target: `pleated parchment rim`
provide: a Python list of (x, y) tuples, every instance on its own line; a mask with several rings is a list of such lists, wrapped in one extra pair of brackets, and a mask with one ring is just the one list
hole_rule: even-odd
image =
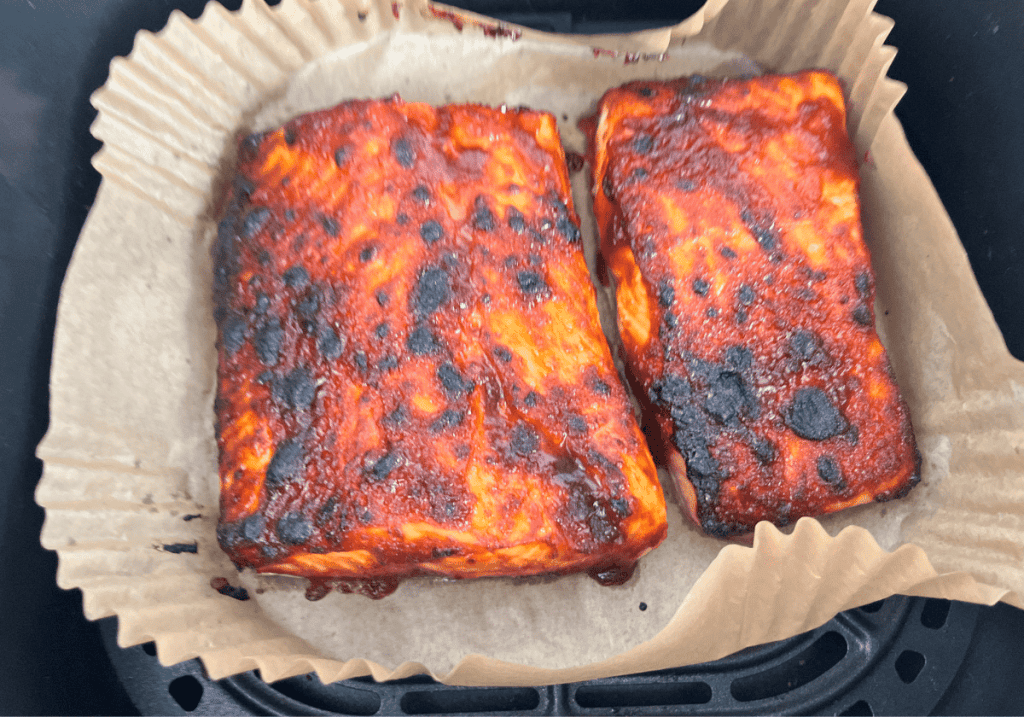
[[(1024, 370), (1009, 355), (973, 278), (955, 232), (891, 112), (906, 88), (884, 76), (896, 52), (882, 43), (893, 23), (873, 13), (869, 0), (827, 2), (715, 0), (677, 27), (626, 35), (565, 38), (528, 30), (436, 4), (379, 2), (365, 6), (340, 0), (286, 0), (272, 9), (259, 0), (247, 0), (235, 14), (212, 2), (196, 22), (176, 12), (160, 34), (140, 33), (130, 57), (112, 62), (110, 81), (92, 97), (99, 114), (92, 131), (105, 145), (93, 162), (104, 178), (64, 284), (55, 341), (50, 430), (38, 449), (46, 467), (35, 497), (47, 513), (41, 542), (59, 555), (58, 585), (82, 588), (87, 618), (118, 615), (121, 646), (155, 640), (164, 665), (200, 656), (212, 678), (257, 668), (268, 682), (314, 670), (324, 683), (368, 673), (383, 680), (427, 672), (449, 684), (526, 685), (589, 679), (706, 661), (819, 626), (838, 612), (897, 593), (1024, 606)], [(580, 52), (597, 68), (656, 74), (676, 48), (703, 41), (740, 53), (777, 72), (824, 66), (840, 74), (849, 98), (851, 132), (862, 154), (864, 222), (878, 277), (880, 324), (926, 456), (926, 471), (943, 477), (917, 490), (925, 499), (895, 527), (899, 538), (885, 551), (870, 530), (838, 521), (801, 519), (788, 533), (762, 523), (751, 547), (716, 544), (655, 635), (605, 659), (557, 668), (503, 661), (477, 646), (451, 646), (461, 659), (450, 669), (411, 660), (332, 659), (262, 615), (256, 601), (236, 602), (211, 590), (210, 579), (228, 574), (212, 533), (217, 514), (209, 445), (185, 428), (209, 424), (213, 371), (190, 361), (213, 350), (212, 320), (191, 321), (209, 313), (209, 297), (181, 287), (170, 266), (210, 271), (198, 226), (211, 223), (216, 211), (214, 196), (235, 134), (273, 97), (286, 96), (288, 83), (327, 56), (344, 58), (402, 34), (495, 45), (512, 57), (524, 47), (580, 62)], [(377, 55), (374, 70), (407, 79), (416, 75)], [(182, 390), (176, 371), (187, 364), (193, 384)], [(506, 75), (478, 89), (500, 95)], [(592, 222), (584, 202), (577, 202), (585, 227)], [(164, 322), (169, 306), (183, 315)], [(452, 601), (465, 585), (451, 585)], [(601, 88), (586, 86), (595, 101)]]

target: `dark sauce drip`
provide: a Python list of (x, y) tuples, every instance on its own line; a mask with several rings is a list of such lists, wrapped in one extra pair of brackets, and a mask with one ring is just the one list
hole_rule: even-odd
[(571, 151), (566, 153), (566, 161), (568, 169), (570, 173), (577, 173), (583, 169), (585, 160), (582, 154)]
[(310, 601), (317, 601), (323, 598), (335, 589), (344, 594), (360, 594), (375, 600), (384, 598), (396, 591), (401, 580), (396, 577), (385, 577), (362, 580), (339, 580), (315, 578), (309, 578), (309, 583), (305, 595), (306, 599)]
[(628, 563), (619, 563), (599, 565), (589, 570), (587, 575), (603, 586), (612, 586), (624, 584), (630, 580), (635, 571), (637, 562), (630, 562)]
[(210, 586), (215, 590), (222, 595), (233, 598), (240, 601), (246, 601), (250, 599), (248, 592), (244, 587), (233, 587), (226, 578), (220, 577), (215, 577), (210, 580)]

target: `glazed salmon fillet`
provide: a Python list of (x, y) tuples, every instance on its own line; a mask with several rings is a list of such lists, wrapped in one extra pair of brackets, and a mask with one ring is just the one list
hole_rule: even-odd
[(219, 543), (239, 567), (302, 576), (381, 597), (403, 577), (428, 574), (460, 578), (588, 571), (605, 583), (626, 579), (637, 559), (664, 539), (665, 507), (654, 465), (601, 331), (555, 119), (547, 113), (470, 105), (436, 107), (394, 99), (350, 101), (240, 141), (238, 171), (213, 250), (219, 366), (215, 409), (220, 457), (221, 503)]
[(629, 371), (650, 416), (652, 441), (668, 466), (687, 510), (707, 534), (724, 537), (748, 534), (761, 519), (780, 525), (865, 503), (903, 497), (919, 480), (920, 463), (908, 414), (874, 325), (874, 279), (861, 228), (857, 163), (846, 131), (844, 98), (834, 75), (809, 70), (795, 75), (721, 81), (696, 77), (664, 82), (634, 82), (605, 93), (591, 127), (595, 212), (601, 236), (603, 257), (616, 285), (617, 317)]

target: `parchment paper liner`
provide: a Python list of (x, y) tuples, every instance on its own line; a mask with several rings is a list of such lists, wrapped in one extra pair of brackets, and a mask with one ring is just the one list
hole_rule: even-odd
[[(100, 114), (92, 130), (105, 144), (93, 161), (104, 177), (64, 284), (54, 351), (50, 430), (37, 451), (46, 464), (36, 499), (47, 511), (41, 542), (59, 553), (58, 585), (81, 588), (87, 618), (118, 615), (121, 646), (154, 640), (165, 665), (199, 656), (214, 679), (257, 667), (268, 681), (315, 670), (324, 682), (370, 673), (382, 680), (427, 671), (447, 683), (509, 685), (581, 680), (705, 661), (813, 628), (845, 609), (898, 593), (1024, 606), (1024, 368), (1008, 354), (950, 223), (891, 111), (905, 88), (883, 76), (895, 52), (882, 44), (892, 22), (871, 13), (872, 2), (713, 0), (698, 14), (674, 28), (631, 35), (565, 38), (525, 30), (519, 40), (484, 38), (479, 28), (494, 22), (455, 10), (470, 20), (461, 34), (420, 4), (400, 3), (396, 20), (390, 2), (364, 6), (340, 0), (286, 0), (276, 8), (249, 1), (234, 15), (213, 2), (197, 22), (175, 13), (162, 33), (140, 33), (130, 57), (113, 62), (110, 80), (92, 99)], [(406, 36), (510, 54), (523, 72), (482, 78), (465, 99), (518, 104), (526, 78), (596, 100), (601, 89), (632, 77), (663, 75), (668, 64), (617, 53), (654, 57), (706, 40), (780, 71), (826, 66), (844, 78), (850, 105), (850, 128), (863, 157), (863, 218), (878, 277), (878, 320), (925, 455), (925, 482), (902, 503), (866, 507), (818, 521), (803, 519), (787, 534), (762, 523), (751, 548), (702, 539), (675, 517), (669, 542), (643, 560), (634, 586), (596, 591), (585, 577), (515, 586), (501, 581), (414, 585), (386, 600), (307, 605), (313, 628), (328, 629), (339, 610), (376, 615), (363, 630), (386, 657), (373, 662), (356, 650), (332, 659), (313, 646), (310, 624), (271, 615), (273, 600), (237, 602), (210, 589), (212, 576), (239, 580), (216, 545), (215, 448), (211, 439), (214, 329), (210, 315), (207, 236), (217, 189), (237, 129), (251, 126), (261, 107), (301, 107), (317, 98), (286, 90), (288, 81), (331, 58), (338, 68), (368, 52), (380, 81), (416, 100), (415, 76), (444, 67), (442, 57), (373, 54), (383, 39)], [(437, 593), (450, 611), (421, 633), (393, 621), (400, 605), (423, 605)], [(520, 660), (502, 662), (492, 622), (510, 614), (523, 630)], [(637, 583), (656, 592), (646, 625), (636, 615)], [(579, 141), (571, 118), (560, 126), (568, 146)], [(584, 196), (576, 193), (585, 232), (593, 228)], [(335, 76), (334, 101), (348, 97), (344, 73)], [(570, 621), (562, 634), (544, 633), (545, 620)], [(522, 610), (532, 594), (544, 598), (532, 615)], [(542, 67), (526, 50), (551, 54)], [(300, 624), (306, 640), (281, 624)], [(516, 641), (503, 625), (500, 641)], [(484, 642), (453, 639), (473, 633)], [(170, 552), (194, 544), (197, 552)]]

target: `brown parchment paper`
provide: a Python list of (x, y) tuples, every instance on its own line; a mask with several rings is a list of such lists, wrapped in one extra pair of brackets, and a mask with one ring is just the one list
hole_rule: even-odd
[[(47, 510), (41, 543), (59, 554), (58, 585), (81, 588), (87, 618), (118, 615), (121, 646), (154, 640), (165, 665), (199, 656), (214, 679), (257, 667), (269, 681), (314, 670), (324, 682), (370, 673), (380, 680), (427, 672), (451, 684), (535, 684), (586, 679), (706, 661), (816, 627), (838, 612), (897, 593), (1024, 605), (1024, 369), (1007, 352), (951, 224), (891, 111), (905, 89), (884, 76), (895, 52), (882, 44), (892, 22), (873, 14), (870, 0), (714, 0), (679, 26), (629, 35), (566, 38), (515, 28), (457, 10), (462, 30), (422, 1), (286, 0), (274, 8), (249, 0), (235, 14), (212, 2), (197, 22), (176, 12), (161, 33), (141, 32), (129, 57), (113, 61), (109, 82), (92, 97), (99, 114), (92, 132), (105, 143), (93, 162), (104, 177), (63, 286), (53, 358), (50, 429), (37, 452), (46, 465), (35, 498)], [(922, 484), (904, 501), (858, 508), (818, 520), (803, 519), (785, 532), (762, 523), (750, 548), (702, 537), (670, 504), (669, 539), (641, 561), (636, 577), (624, 586), (604, 589), (584, 576), (521, 582), (411, 580), (383, 601), (333, 593), (318, 603), (305, 602), (301, 580), (237, 573), (216, 545), (217, 469), (212, 403), (216, 363), (209, 243), (220, 183), (231, 166), (234, 136), (347, 98), (400, 93), (408, 100), (525, 104), (555, 112), (567, 149), (583, 149), (576, 123), (607, 88), (633, 78), (750, 72), (752, 62), (776, 71), (825, 66), (843, 77), (850, 108), (849, 128), (862, 155), (863, 218), (877, 276), (879, 327), (909, 405), (924, 460)], [(574, 176), (574, 194), (586, 236), (594, 234), (584, 173)], [(242, 603), (209, 587), (216, 576), (247, 587), (252, 598)]]

